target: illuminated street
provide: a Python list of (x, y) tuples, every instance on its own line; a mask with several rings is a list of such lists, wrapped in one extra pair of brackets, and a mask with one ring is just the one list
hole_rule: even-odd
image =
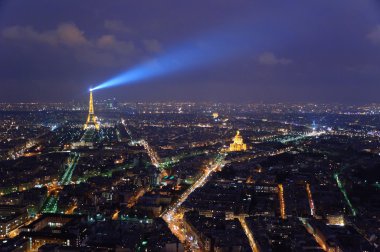
[(64, 212), (66, 213), (64, 214), (74, 214), (74, 212), (77, 207), (77, 205), (74, 205), (72, 206)]
[(180, 209), (181, 206), (186, 200), (192, 192), (201, 187), (207, 182), (207, 180), (212, 173), (222, 168), (225, 164), (224, 157), (225, 159), (225, 154), (219, 154), (215, 159), (214, 163), (206, 168), (200, 178), (188, 189), (182, 194), (180, 198), (161, 215), (168, 225), (173, 234), (175, 234), (180, 241), (186, 244), (187, 247), (192, 251), (202, 251), (201, 243), (189, 234), (187, 234), (185, 229), (183, 225), (183, 214)]
[(311, 215), (314, 216), (315, 214), (315, 207), (314, 202), (312, 197), (311, 188), (310, 190), (310, 185), (308, 182), (306, 185), (306, 189), (309, 203)]
[(251, 248), (253, 252), (259, 252), (260, 250), (258, 248), (253, 235), (246, 222), (245, 217), (240, 217), (238, 218), (245, 233), (249, 241)]
[(353, 206), (344, 187), (344, 186), (341, 181), (337, 172), (336, 174), (335, 172), (334, 177), (339, 188), (343, 195), (346, 202), (350, 209), (353, 216), (356, 216), (357, 214), (356, 210)]
[[(72, 176), (79, 159), (79, 155), (75, 153), (74, 153), (69, 156), (66, 166), (65, 164), (66, 168), (58, 184), (59, 185), (53, 185), (49, 187), (48, 196), (41, 211), (43, 213), (56, 213), (58, 209), (58, 203), (60, 190), (62, 189), (61, 185), (67, 185), (72, 182), (71, 181)], [(71, 213), (75, 210), (76, 206), (74, 209), (74, 207), (70, 210), (69, 208), (68, 212)]]
[(138, 142), (144, 147), (148, 154), (151, 160), (151, 161), (154, 166), (159, 167), (160, 162), (157, 154), (150, 146), (146, 140), (142, 140)]
[(312, 235), (315, 240), (324, 251), (328, 251), (326, 242), (322, 239), (316, 231), (310, 224), (307, 220), (308, 219), (300, 218), (300, 220), (303, 224), (308, 232)]
[(67, 185), (70, 183), (71, 183), (72, 176), (79, 159), (80, 155), (76, 153), (72, 153), (74, 154), (71, 154), (67, 163), (67, 167), (61, 179), (58, 184), (61, 185)]
[(278, 193), (280, 209), (281, 218), (284, 219), (286, 219), (286, 209), (284, 197), (284, 191), (283, 186), (284, 185), (280, 184), (278, 186)]
[(57, 194), (52, 194), (47, 198), (41, 211), (43, 213), (56, 213), (57, 211), (57, 207), (58, 199), (59, 199)]

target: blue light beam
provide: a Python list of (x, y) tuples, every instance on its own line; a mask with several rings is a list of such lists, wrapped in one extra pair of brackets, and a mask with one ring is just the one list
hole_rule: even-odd
[(140, 81), (186, 70), (203, 67), (208, 65), (217, 64), (250, 53), (254, 54), (257, 50), (258, 41), (253, 35), (252, 28), (244, 26), (230, 26), (229, 29), (224, 28), (222, 32), (213, 33), (196, 40), (185, 43), (182, 46), (175, 48), (167, 53), (157, 56), (156, 58), (138, 65), (127, 71), (92, 88), (91, 90), (96, 90), (123, 85), (129, 85), (134, 84)]

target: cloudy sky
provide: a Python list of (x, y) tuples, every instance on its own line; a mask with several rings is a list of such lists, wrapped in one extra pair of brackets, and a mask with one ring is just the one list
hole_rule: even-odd
[(65, 101), (86, 99), (88, 88), (150, 61), (161, 63), (160, 59), (166, 60), (163, 68), (172, 69), (160, 75), (142, 79), (129, 84), (96, 91), (95, 97), (114, 97), (124, 101), (170, 101), (283, 102), (328, 102), (357, 103), (380, 102), (380, 0), (289, 0), (285, 1), (271, 0), (194, 0), (190, 1), (170, 0), (111, 1), (105, 0), (66, 0), (62, 1), (40, 0), (1, 0), (0, 5), (0, 102), (31, 101)]

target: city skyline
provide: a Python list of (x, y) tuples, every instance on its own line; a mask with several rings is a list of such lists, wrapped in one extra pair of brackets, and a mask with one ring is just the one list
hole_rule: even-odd
[(294, 0), (196, 0), (190, 1), (168, 0), (127, 1), (121, 0), (32, 0), (0, 0), (0, 252), (268, 252), (374, 252), (380, 249), (380, 17), (380, 2), (374, 0), (316, 1)]
[[(1, 15), (0, 24), (0, 81), (2, 88), (0, 100), (6, 102), (64, 102), (74, 100), (86, 100), (88, 88), (106, 81), (147, 61), (165, 59), (184, 61), (180, 71), (175, 71), (126, 85), (100, 90), (95, 95), (100, 98), (114, 97), (124, 101), (162, 101), (269, 102), (294, 102), (339, 103), (350, 104), (378, 102), (380, 57), (379, 2), (369, 0), (348, 0), (343, 5), (329, 1), (310, 3), (296, 0), (285, 3), (250, 1), (209, 1), (181, 3), (175, 1), (139, 3), (128, 3), (117, 0), (104, 6), (101, 1), (62, 2), (56, 3), (41, 0), (32, 2), (24, 1), (2, 1), (0, 8)], [(177, 48), (191, 55), (185, 58), (179, 54)], [(174, 68), (172, 63), (165, 61), (163, 66)], [(196, 62), (188, 61), (195, 57)]]
[(171, 252), (228, 250), (273, 252), (298, 251), (375, 251), (379, 247), (378, 224), (379, 209), (377, 204), (380, 186), (378, 166), (380, 162), (380, 105), (367, 106), (272, 104), (251, 104), (143, 103), (120, 103), (112, 99), (94, 103), (91, 92), (87, 104), (69, 103), (0, 104), (0, 171), (5, 175), (0, 182), (0, 250), (33, 252), (46, 251), (96, 251), (100, 248), (108, 252), (117, 248), (123, 251), (154, 251)]

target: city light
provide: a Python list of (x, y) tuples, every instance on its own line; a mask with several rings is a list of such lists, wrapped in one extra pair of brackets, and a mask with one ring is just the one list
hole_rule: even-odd
[(311, 188), (310, 190), (310, 185), (308, 182), (306, 185), (306, 189), (309, 202), (309, 204), (312, 217), (313, 216), (315, 215), (315, 207), (314, 202), (312, 197)]
[(251, 248), (253, 252), (258, 252), (260, 251), (258, 247), (252, 232), (248, 226), (247, 221), (246, 223), (245, 217), (240, 217), (238, 218), (241, 224), (244, 231), (245, 232), (250, 244)]
[(283, 186), (284, 185), (280, 184), (278, 186), (278, 191), (280, 207), (280, 211), (281, 217), (282, 219), (286, 219), (285, 203), (284, 196), (284, 191)]
[(380, 40), (379, 7), (371, 1), (348, 0), (343, 4), (338, 1), (150, 1), (76, 1), (74, 6), (67, 1), (21, 0), (16, 3), (1, 5), (0, 34), (1, 89), (0, 98), (0, 251), (163, 251), (201, 252), (218, 251), (377, 251), (380, 247), (379, 217), (380, 213), (380, 109), (379, 94)]
[(181, 212), (180, 207), (193, 192), (204, 185), (211, 174), (216, 171), (221, 167), (225, 166), (225, 154), (219, 154), (215, 159), (214, 163), (207, 167), (201, 177), (187, 190), (183, 193), (174, 205), (170, 207), (161, 215), (163, 219), (167, 222), (169, 227), (179, 240), (186, 242), (192, 251), (203, 251), (199, 250), (199, 246), (200, 242), (194, 239), (194, 237), (187, 235), (183, 225), (183, 212)]
[[(202, 237), (208, 232), (231, 234), (231, 238), (250, 246), (253, 251), (265, 250), (262, 245), (269, 227), (274, 232), (281, 232), (294, 224), (295, 217), (308, 216), (304, 225), (310, 234), (291, 228), (290, 232), (313, 237), (322, 249), (331, 249), (331, 245), (326, 242), (324, 229), (342, 230), (353, 227), (359, 234), (351, 234), (356, 239), (365, 239), (366, 231), (353, 224), (350, 215), (362, 215), (352, 205), (361, 206), (347, 170), (355, 161), (352, 157), (335, 160), (337, 152), (345, 153), (347, 149), (337, 147), (336, 142), (354, 139), (361, 145), (377, 143), (379, 137), (351, 128), (335, 128), (331, 131), (309, 130), (309, 120), (303, 113), (286, 120), (276, 111), (292, 108), (276, 105), (272, 113), (266, 114), (264, 120), (248, 115), (250, 106), (238, 105), (190, 105), (183, 103), (150, 103), (132, 104), (135, 114), (119, 116), (107, 111), (101, 102), (91, 102), (81, 110), (93, 114), (94, 107), (101, 114), (103, 123), (99, 130), (92, 126), (83, 130), (83, 123), (88, 116), (79, 115), (74, 124), (61, 121), (39, 124), (34, 128), (42, 138), (25, 139), (24, 144), (7, 155), (23, 152), (23, 156), (16, 156), (9, 164), (16, 168), (25, 162), (25, 167), (21, 172), (16, 169), (7, 170), (10, 175), (4, 183), (11, 179), (19, 186), (10, 185), (1, 191), (2, 201), (11, 203), (33, 190), (42, 192), (37, 198), (42, 205), (39, 209), (32, 209), (30, 216), (44, 216), (54, 214), (62, 217), (90, 213), (86, 224), (96, 226), (98, 222), (106, 222), (114, 228), (117, 223), (134, 222), (142, 228), (138, 233), (145, 234), (146, 226), (152, 224), (157, 236), (177, 238), (185, 250), (204, 251), (211, 245)], [(244, 112), (231, 121), (214, 120), (208, 112), (218, 110), (220, 119), (240, 108)], [(373, 188), (377, 181), (368, 177), (358, 183)], [(33, 177), (32, 183), (25, 183), (17, 177), (24, 173)], [(276, 242), (286, 243), (289, 239), (288, 233), (273, 238)], [(157, 218), (162, 218), (168, 228), (156, 230)], [(148, 241), (143, 247), (140, 240), (140, 249), (144, 250), (159, 245)], [(377, 157), (378, 153), (368, 148), (368, 157)], [(77, 111), (70, 109), (62, 113), (76, 116)], [(335, 202), (323, 200), (331, 195), (333, 199), (343, 199)], [(319, 162), (322, 154), (325, 166), (314, 165)], [(260, 105), (255, 112), (265, 110), (266, 105)], [(240, 207), (238, 213), (230, 208), (235, 205)], [(8, 237), (18, 234), (8, 229)], [(359, 160), (371, 165), (372, 159)], [(231, 142), (235, 145), (232, 152), (228, 147)], [(140, 213), (149, 213), (150, 217), (141, 217)], [(94, 212), (94, 205), (104, 207)], [(236, 133), (235, 129), (242, 129), (244, 134)], [(282, 178), (282, 171), (286, 172), (287, 179)], [(13, 121), (5, 121), (11, 128)], [(354, 152), (354, 156), (359, 157), (363, 154)], [(52, 132), (51, 125), (58, 125)], [(316, 154), (310, 155), (311, 147)], [(330, 143), (321, 145), (321, 140)], [(258, 203), (252, 206), (252, 199)], [(27, 229), (22, 225), (18, 230)], [(287, 181), (280, 184), (275, 181)], [(349, 206), (352, 212), (346, 212)], [(97, 233), (103, 230), (95, 228)], [(151, 233), (146, 238), (156, 235)], [(255, 122), (249, 125), (248, 120)]]

